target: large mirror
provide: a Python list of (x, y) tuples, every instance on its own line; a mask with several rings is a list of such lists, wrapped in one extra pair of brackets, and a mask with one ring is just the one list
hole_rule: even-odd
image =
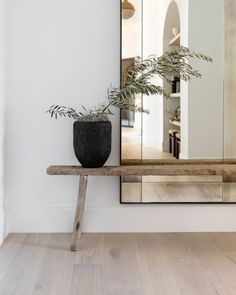
[[(193, 67), (201, 72), (202, 78), (189, 81), (183, 81), (175, 74), (169, 82), (157, 76), (155, 83), (163, 88), (169, 94), (169, 98), (159, 95), (139, 95), (135, 97), (136, 104), (149, 110), (151, 114), (137, 113), (130, 111), (121, 111), (121, 165), (152, 164), (157, 164), (161, 162), (190, 163), (206, 162), (219, 164), (225, 161), (233, 161), (236, 157), (236, 101), (234, 94), (236, 87), (236, 70), (234, 65), (236, 61), (236, 7), (235, 1), (229, 0), (122, 0), (121, 5), (122, 42), (121, 59), (122, 76), (134, 64), (134, 60), (139, 56), (144, 59), (151, 55), (160, 56), (178, 46), (183, 46), (212, 58), (214, 62), (208, 63), (195, 59), (190, 61)], [(130, 176), (121, 178), (121, 203), (236, 203), (236, 189), (234, 179), (228, 179), (223, 176), (149, 176), (140, 177)]]

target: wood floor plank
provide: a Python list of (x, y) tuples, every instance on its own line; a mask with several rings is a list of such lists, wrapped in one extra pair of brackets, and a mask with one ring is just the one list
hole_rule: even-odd
[[(206, 263), (206, 258), (211, 256), (216, 259), (220, 258), (220, 254), (214, 244), (211, 240), (207, 234), (180, 234), (179, 237), (177, 246), (175, 251), (168, 251), (167, 240), (169, 244), (169, 240), (164, 239), (164, 248), (171, 261), (176, 280), (182, 294), (190, 295), (194, 294), (199, 295), (204, 295), (206, 294), (211, 295), (220, 294), (224, 295), (228, 293), (222, 292), (222, 290), (223, 290), (219, 279), (214, 272), (211, 272), (211, 267), (212, 263)], [(216, 289), (217, 290), (221, 291), (221, 293), (216, 293)], [(177, 234), (173, 236), (176, 238)], [(219, 253), (216, 256), (215, 253)], [(215, 283), (218, 282), (218, 285)]]
[[(200, 272), (203, 274), (208, 283), (211, 287), (209, 294), (229, 295), (229, 294), (224, 286), (222, 279), (221, 281), (221, 276), (219, 276), (215, 267), (215, 261), (218, 261), (224, 258), (224, 253), (220, 253), (219, 249), (216, 244), (211, 238), (211, 234), (201, 234), (189, 234), (188, 243), (191, 247), (191, 249), (195, 256), (199, 265)], [(206, 289), (202, 285), (202, 293), (204, 293)]]
[(145, 295), (144, 291), (141, 289), (117, 289), (119, 290), (115, 290), (109, 291), (105, 294), (110, 295), (122, 295), (120, 294), (125, 295)]
[(53, 235), (47, 248), (47, 252), (35, 285), (34, 292), (31, 294), (56, 295), (70, 295), (70, 288), (72, 277), (73, 272), (73, 268), (75, 257), (74, 252), (70, 252), (71, 234), (53, 234)]
[(106, 294), (105, 292), (105, 288), (102, 273), (102, 266), (100, 265), (90, 265), (79, 264), (74, 266), (73, 277), (70, 290), (70, 295), (76, 295), (80, 294), (87, 295), (101, 295)]
[(100, 265), (105, 263), (105, 259), (104, 255), (105, 253), (104, 238), (104, 234), (100, 234), (94, 233), (96, 234), (91, 234), (83, 233), (82, 236), (80, 243), (80, 247), (79, 251), (75, 253), (75, 264), (83, 264), (94, 265), (98, 264)]
[(25, 234), (10, 234), (7, 238), (3, 244), (0, 248), (0, 285), (5, 275), (7, 270), (8, 270), (9, 266), (21, 247), (22, 247), (22, 244), (26, 236)]
[[(81, 246), (81, 252), (76, 253), (76, 263), (79, 263), (74, 270), (72, 294), (77, 294), (78, 289), (76, 289), (75, 284), (82, 285), (86, 290), (86, 284), (83, 279), (87, 272), (87, 278), (97, 286), (96, 290), (102, 294), (110, 295), (121, 294), (131, 294), (144, 295), (142, 284), (140, 282), (140, 274), (137, 265), (136, 255), (137, 245), (137, 234), (101, 234), (103, 235), (94, 234), (92, 235), (84, 235)], [(86, 240), (88, 242), (88, 250), (83, 247)], [(84, 294), (93, 294), (91, 290)], [(86, 264), (89, 268), (84, 267), (86, 262)], [(78, 284), (78, 280), (83, 282)]]
[(209, 237), (212, 241), (212, 243), (216, 246), (223, 252), (227, 252), (236, 251), (236, 233), (211, 233), (210, 232)]
[(235, 241), (232, 240), (233, 236), (235, 237), (235, 234), (230, 234), (224, 233), (222, 234), (216, 233), (212, 234), (209, 234), (215, 247), (215, 251), (210, 253), (204, 257), (204, 263), (208, 265), (215, 278), (218, 278), (218, 281), (221, 282), (223, 292), (221, 294), (233, 295), (235, 294), (236, 286), (236, 279), (235, 281), (236, 275), (236, 250)]
[(104, 240), (105, 250), (105, 262), (103, 270), (103, 275), (106, 280), (106, 289), (108, 292), (116, 292), (124, 290), (143, 290), (143, 286), (141, 281), (141, 277), (138, 265), (137, 258), (138, 236), (137, 234), (105, 234)]
[(8, 267), (5, 275), (1, 282), (0, 289), (0, 294), (19, 295), (31, 295), (34, 289), (35, 284), (37, 277), (42, 265), (46, 252), (46, 246), (51, 236), (50, 234), (30, 234), (32, 235), (27, 235), (23, 242), (21, 247)]
[(164, 253), (162, 247), (161, 239), (162, 235), (160, 234), (139, 234), (139, 249), (137, 257), (139, 264), (139, 271), (140, 269), (142, 283), (144, 287), (145, 295), (154, 295), (159, 294), (170, 295), (174, 294), (177, 295), (181, 295), (173, 273), (172, 272), (171, 263), (168, 258)]

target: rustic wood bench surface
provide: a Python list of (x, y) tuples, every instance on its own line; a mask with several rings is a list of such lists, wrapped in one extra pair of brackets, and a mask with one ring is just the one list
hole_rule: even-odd
[(88, 176), (134, 176), (155, 175), (176, 176), (181, 175), (185, 176), (192, 175), (222, 175), (226, 177), (236, 176), (236, 163), (222, 162), (205, 161), (199, 162), (188, 161), (188, 162), (183, 161), (173, 162), (164, 162), (160, 161), (158, 164), (152, 165), (139, 165), (109, 166), (105, 166), (98, 168), (86, 168), (79, 166), (50, 166), (47, 170), (48, 175), (76, 175), (80, 176), (78, 200), (77, 203), (75, 216), (73, 233), (71, 250), (74, 251), (78, 250), (81, 233), (81, 226), (85, 203)]
[(130, 175), (134, 176), (153, 175), (164, 175), (168, 176), (181, 175), (228, 175), (226, 176), (236, 175), (236, 163), (230, 164), (217, 164), (209, 162), (205, 162), (201, 164), (174, 164), (170, 163), (164, 163), (156, 165), (139, 165), (109, 166), (105, 166), (98, 168), (86, 168), (79, 166), (51, 166), (46, 170), (49, 175), (81, 175), (102, 176), (126, 176)]

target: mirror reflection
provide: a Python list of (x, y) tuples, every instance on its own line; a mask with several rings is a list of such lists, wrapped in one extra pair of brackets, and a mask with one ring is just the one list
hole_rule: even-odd
[[(152, 0), (148, 1), (136, 0), (122, 1), (122, 75), (133, 64), (135, 57), (140, 56), (144, 59), (153, 54), (160, 56), (167, 51), (180, 46), (184, 46), (213, 58), (212, 64), (202, 62), (196, 59), (191, 60), (191, 65), (202, 73), (202, 78), (186, 82), (181, 80), (178, 75), (173, 75), (170, 82), (158, 77), (154, 81), (169, 94), (168, 100), (161, 95), (141, 96), (135, 97), (136, 102), (144, 108), (150, 110), (150, 114), (143, 114), (126, 111), (121, 111), (121, 161), (122, 165), (133, 164), (154, 164), (163, 161), (216, 161), (220, 163), (225, 158), (234, 160), (236, 151), (236, 138), (234, 134), (236, 103), (233, 95), (236, 78), (236, 71), (231, 64), (236, 55), (234, 44), (236, 37), (235, 21), (233, 17), (232, 10), (236, 11), (236, 5), (229, 0), (206, 0), (202, 1), (188, 0)], [(143, 177), (122, 177), (122, 184), (121, 201), (129, 203), (153, 203), (157, 202), (172, 203), (185, 202), (189, 203), (222, 202), (235, 202), (232, 191), (233, 183), (223, 185), (223, 177), (219, 176), (183, 176), (176, 176), (162, 177), (147, 176)], [(127, 18), (127, 6), (131, 9), (129, 16)]]

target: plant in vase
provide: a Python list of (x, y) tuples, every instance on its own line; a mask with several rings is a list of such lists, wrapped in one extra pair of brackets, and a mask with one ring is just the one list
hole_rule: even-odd
[(68, 117), (75, 120), (73, 127), (74, 136), (73, 141), (75, 154), (79, 162), (85, 167), (102, 167), (110, 155), (111, 149), (111, 131), (112, 127), (108, 116), (113, 115), (113, 108), (118, 108), (124, 110), (129, 110), (135, 112), (149, 113), (149, 111), (136, 104), (135, 95), (162, 95), (167, 99), (169, 96), (160, 85), (154, 84), (153, 79), (156, 75), (171, 83), (173, 76), (185, 81), (201, 77), (201, 73), (189, 64), (189, 59), (194, 58), (200, 59), (211, 63), (212, 59), (202, 54), (196, 53), (183, 46), (179, 46), (165, 53), (160, 57), (153, 55), (144, 60), (140, 57), (136, 57), (133, 64), (122, 75), (121, 88), (112, 87), (108, 89), (106, 102), (105, 101), (93, 109), (88, 109), (82, 106), (80, 111), (60, 105), (52, 105), (47, 112), (54, 118), (63, 117)]

